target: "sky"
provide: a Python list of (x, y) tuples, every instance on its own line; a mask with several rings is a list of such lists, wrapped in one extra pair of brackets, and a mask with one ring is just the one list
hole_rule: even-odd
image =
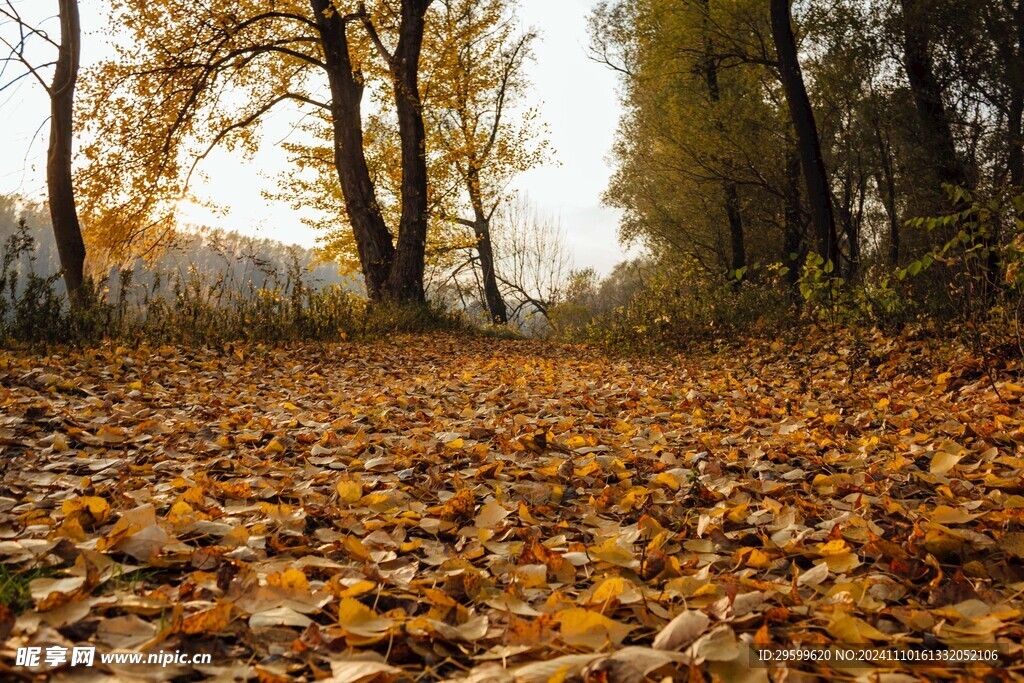
[[(616, 79), (609, 70), (588, 58), (587, 18), (596, 0), (519, 0), (516, 5), (523, 24), (539, 31), (541, 37), (535, 48), (535, 58), (528, 71), (532, 86), (529, 99), (540, 106), (555, 153), (553, 162), (523, 174), (514, 185), (521, 195), (528, 196), (542, 215), (559, 221), (566, 232), (575, 268), (592, 267), (604, 274), (629, 254), (618, 242), (618, 211), (602, 205), (601, 196), (611, 173), (608, 157), (621, 110), (616, 91)], [(264, 123), (264, 143), (252, 160), (226, 151), (215, 152), (200, 166), (203, 178), (191, 188), (195, 194), (224, 208), (223, 216), (195, 206), (184, 213), (184, 222), (217, 226), (309, 247), (315, 245), (318, 232), (304, 225), (289, 206), (264, 199), (263, 191), (273, 189), (289, 161), (278, 143), (290, 133), (295, 116), (284, 110)], [(38, 198), (44, 197), (47, 100), (39, 85), (26, 79), (0, 96), (0, 194), (15, 193)], [(85, 2), (81, 5), (83, 32), (83, 67), (105, 57), (103, 37), (95, 33), (105, 22), (99, 3)], [(21, 0), (20, 8), (40, 8), (41, 0)]]

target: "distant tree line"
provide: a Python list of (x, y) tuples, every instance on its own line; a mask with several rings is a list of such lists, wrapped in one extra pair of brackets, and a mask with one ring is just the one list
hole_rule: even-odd
[[(323, 262), (315, 250), (286, 244), (276, 240), (243, 235), (235, 232), (205, 228), (177, 232), (173, 241), (167, 244), (158, 257), (151, 259), (138, 258), (100, 274), (108, 282), (118, 283), (122, 272), (130, 270), (134, 289), (148, 289), (169, 284), (174, 277), (195, 277), (204, 282), (227, 281), (237, 288), (252, 287), (257, 289), (277, 287), (289, 271), (301, 274), (306, 285), (315, 288), (339, 285), (354, 291), (361, 290), (361, 284), (355, 279), (340, 273), (336, 264)], [(47, 210), (43, 207), (12, 196), (0, 196), (0, 245), (7, 243), (22, 230), (31, 240), (31, 248), (20, 255), (13, 265), (25, 274), (30, 270), (43, 277), (58, 273), (62, 268), (59, 253)]]

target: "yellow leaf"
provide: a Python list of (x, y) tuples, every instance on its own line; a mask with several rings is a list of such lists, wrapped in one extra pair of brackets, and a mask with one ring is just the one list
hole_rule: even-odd
[(508, 516), (511, 513), (494, 500), (481, 508), (474, 520), (474, 524), (477, 528), (484, 529), (493, 528)]
[(85, 541), (87, 537), (85, 532), (80, 522), (78, 521), (77, 516), (70, 516), (64, 520), (57, 531), (57, 536), (67, 538), (73, 541), (80, 542)]
[(250, 536), (248, 529), (243, 525), (238, 525), (233, 529), (221, 538), (221, 544), (230, 548), (242, 546), (248, 543)]
[(772, 563), (770, 556), (762, 550), (755, 548), (742, 548), (737, 555), (737, 559), (746, 566), (756, 569), (764, 569), (769, 567)]
[(450, 449), (454, 450), (463, 448), (465, 444), (464, 439), (460, 437), (446, 443), (445, 446)]
[(587, 442), (583, 436), (575, 435), (568, 438), (565, 442), (565, 447), (571, 449), (575, 449), (582, 448), (587, 446)]
[(674, 491), (678, 490), (681, 485), (677, 477), (669, 472), (661, 472), (652, 479), (653, 483), (670, 489)]
[(123, 442), (126, 438), (124, 433), (121, 429), (104, 424), (99, 429), (95, 435), (101, 442), (113, 444)]
[(451, 521), (467, 518), (475, 511), (475, 496), (471, 490), (467, 488), (462, 488), (449, 498), (441, 507), (438, 513), (442, 520)]
[(814, 478), (812, 481), (812, 485), (816, 488), (825, 488), (833, 486), (834, 482), (831, 476), (819, 473)]
[(626, 589), (625, 579), (621, 577), (613, 577), (603, 581), (595, 590), (589, 602), (592, 604), (598, 604), (607, 602), (620, 596)]
[(183, 501), (179, 501), (173, 504), (167, 514), (167, 520), (176, 526), (180, 525), (189, 521), (194, 511), (191, 505)]
[(82, 521), (82, 514), (87, 515), (86, 519), (91, 523), (97, 524), (101, 524), (109, 518), (110, 514), (110, 507), (106, 500), (100, 497), (92, 496), (85, 496), (66, 500), (62, 504), (62, 510), (67, 517), (76, 516)]
[(307, 578), (301, 570), (294, 568), (289, 568), (282, 572), (275, 572), (266, 576), (268, 586), (278, 589), (281, 592), (292, 595), (308, 595), (310, 591), (309, 583)]
[(866, 643), (870, 641), (887, 641), (891, 638), (861, 619), (842, 613), (834, 617), (827, 627), (828, 632), (836, 638), (838, 642), (847, 643)]
[(338, 617), (339, 625), (347, 632), (363, 636), (370, 636), (377, 635), (387, 632), (393, 624), (393, 620), (381, 616), (354, 598), (346, 597), (341, 600), (338, 607)]
[(222, 630), (229, 624), (232, 610), (232, 603), (223, 602), (214, 607), (186, 617), (181, 623), (180, 632), (186, 634), (200, 634), (217, 632)]
[(924, 547), (928, 552), (940, 557), (951, 557), (962, 552), (964, 547), (964, 543), (962, 539), (956, 537), (940, 528), (934, 528), (928, 530), (925, 535), (924, 542)]
[(357, 503), (363, 496), (363, 488), (360, 482), (348, 480), (340, 480), (335, 487), (339, 495), (339, 499), (342, 504), (351, 505)]
[(938, 505), (929, 516), (930, 521), (943, 525), (952, 524), (965, 524), (982, 515), (980, 514), (970, 514), (961, 509), (943, 505)]
[(747, 517), (747, 513), (749, 506), (749, 501), (745, 501), (729, 510), (726, 516), (728, 520), (737, 523), (741, 523), (745, 521)]
[(179, 496), (179, 500), (198, 506), (202, 506), (205, 498), (204, 489), (200, 486), (192, 486), (187, 489)]
[(52, 448), (54, 452), (61, 452), (67, 450), (69, 446), (67, 438), (63, 433), (56, 432), (53, 437)]
[(365, 580), (360, 580), (355, 584), (343, 590), (339, 595), (339, 597), (346, 598), (354, 598), (377, 589), (377, 584), (371, 581)]
[(612, 564), (632, 568), (639, 566), (639, 562), (634, 556), (631, 551), (619, 544), (617, 538), (613, 537), (601, 544), (590, 548), (588, 552), (591, 557)]
[(939, 451), (932, 457), (930, 469), (932, 474), (945, 474), (951, 471), (959, 462), (963, 456), (946, 451)]
[(369, 561), (371, 558), (369, 551), (359, 538), (352, 536), (347, 536), (341, 541), (348, 552), (355, 558), (361, 561)]
[(829, 541), (818, 546), (817, 551), (820, 555), (827, 557), (830, 556), (841, 555), (850, 552), (850, 548), (844, 539), (837, 539), (835, 540)]
[(286, 450), (286, 446), (276, 437), (270, 441), (265, 448), (265, 452), (272, 454), (283, 454)]
[(568, 645), (596, 651), (608, 645), (616, 648), (635, 627), (615, 621), (593, 611), (580, 608), (571, 608), (560, 612), (554, 617), (560, 625), (561, 639)]

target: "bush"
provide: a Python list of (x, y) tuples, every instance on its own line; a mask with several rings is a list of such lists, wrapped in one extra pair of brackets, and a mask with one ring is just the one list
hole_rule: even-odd
[(952, 321), (981, 349), (1005, 345), (1007, 336), (1012, 338), (1017, 351), (1024, 354), (1021, 314), (1024, 309), (1024, 195), (999, 193), (989, 196), (976, 195), (959, 188), (948, 187), (955, 210), (943, 216), (913, 219), (908, 224), (940, 239), (935, 247), (896, 273), (900, 281), (929, 283), (933, 294), (924, 300), (934, 309), (942, 307)]
[(739, 335), (773, 334), (793, 315), (792, 296), (782, 281), (782, 273), (777, 268), (769, 269), (760, 282), (728, 280), (707, 272), (693, 260), (684, 260), (681, 264), (665, 265), (648, 264), (639, 269), (638, 282), (631, 283), (628, 297), (625, 302), (611, 307), (607, 306), (607, 299), (621, 292), (597, 292), (594, 287), (578, 286), (570, 289), (570, 296), (552, 311), (552, 322), (559, 336), (568, 341), (596, 342), (635, 350), (652, 351), (683, 348), (696, 344), (729, 340)]

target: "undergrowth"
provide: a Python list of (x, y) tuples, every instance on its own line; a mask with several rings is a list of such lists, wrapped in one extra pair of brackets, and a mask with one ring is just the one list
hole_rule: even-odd
[(35, 241), (24, 220), (0, 248), (0, 343), (88, 344), (106, 340), (193, 344), (216, 344), (235, 341), (269, 343), (304, 341), (336, 341), (405, 333), (466, 330), (469, 324), (459, 315), (431, 306), (370, 305), (365, 297), (340, 285), (318, 286), (311, 282), (305, 267), (294, 258), (283, 272), (263, 269), (261, 286), (229, 274), (208, 274), (193, 266), (178, 272), (148, 271), (141, 279), (133, 269), (123, 268), (107, 279), (87, 280), (76, 306), (70, 306), (59, 273), (45, 276), (37, 273)]

